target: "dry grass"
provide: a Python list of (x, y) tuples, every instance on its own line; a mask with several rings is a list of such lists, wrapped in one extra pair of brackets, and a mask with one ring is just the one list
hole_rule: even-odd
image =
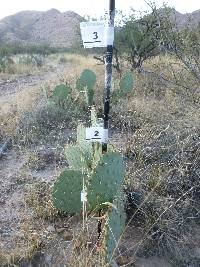
[[(186, 266), (199, 263), (199, 258), (192, 253), (192, 249), (198, 248), (200, 238), (195, 241), (193, 235), (199, 222), (199, 209), (200, 205), (199, 198), (199, 134), (200, 116), (199, 85), (195, 83), (191, 76), (179, 62), (175, 62), (173, 58), (168, 56), (161, 56), (153, 59), (145, 64), (145, 67), (150, 73), (134, 73), (134, 88), (131, 94), (117, 100), (113, 98), (111, 104), (111, 125), (114, 130), (120, 130), (120, 137), (117, 144), (122, 148), (127, 165), (126, 189), (130, 206), (127, 209), (127, 214), (130, 221), (129, 230), (133, 225), (143, 233), (135, 245), (134, 235), (131, 239), (124, 233), (120, 247), (127, 243), (122, 254), (131, 256), (131, 263), (134, 262), (136, 256), (161, 255), (170, 259), (177, 266)], [(54, 81), (44, 86), (28, 87), (15, 94), (10, 98), (1, 100), (1, 121), (4, 136), (10, 136), (18, 126), (23, 114), (27, 112), (36, 113), (37, 107), (40, 112), (41, 108), (37, 100), (43, 98), (42, 105), (45, 105), (55, 85), (59, 83), (69, 83), (74, 91), (76, 79), (83, 69), (88, 68), (94, 70), (98, 78), (96, 96), (97, 106), (101, 108), (104, 74), (104, 67), (95, 64), (97, 63), (91, 56), (85, 57), (78, 55), (61, 54), (48, 57), (55, 65), (59, 65), (61, 57), (65, 65), (61, 74), (57, 75)], [(80, 221), (74, 224), (74, 232), (70, 249), (64, 253), (72, 253), (64, 257), (68, 266), (104, 266), (98, 254), (94, 253), (94, 243), (90, 244), (91, 238), (89, 233), (80, 232)], [(37, 185), (28, 189), (26, 200), (28, 207), (32, 209), (35, 217), (41, 224), (46, 225), (44, 221), (53, 220), (61, 222), (68, 221), (68, 217), (58, 217), (49, 201), (49, 194), (43, 193), (49, 191)], [(38, 235), (40, 228), (36, 228), (36, 240), (27, 227), (24, 231), (31, 234), (25, 237), (30, 244), (28, 251), (37, 251), (43, 232)], [(114, 86), (117, 90), (119, 78), (118, 74), (114, 73)], [(62, 121), (62, 128), (56, 128), (56, 134), (64, 128)], [(73, 120), (80, 118), (74, 113), (69, 113), (74, 116)], [(41, 120), (41, 129), (45, 128), (44, 121)], [(46, 136), (50, 135), (53, 130), (45, 132)], [(65, 121), (64, 126), (73, 127)], [(36, 114), (41, 118), (43, 113), (39, 112)], [(63, 238), (63, 234), (58, 234), (59, 238)], [(56, 241), (58, 241), (57, 237), (53, 236)], [(36, 164), (39, 158), (35, 158)], [(187, 87), (193, 88), (189, 91)], [(131, 266), (130, 262), (126, 266)]]
[(3, 248), (1, 248), (0, 253), (0, 262), (1, 266), (18, 266), (19, 263), (25, 262), (29, 267), (29, 263), (37, 252), (38, 251), (40, 251), (41, 245), (43, 241), (44, 235), (44, 230), (41, 224), (39, 229), (38, 227), (36, 230), (33, 226), (32, 220), (29, 218), (27, 218), (27, 214), (24, 213), (21, 222), (20, 226), (20, 230), (12, 237), (12, 242), (7, 250)]
[[(2, 136), (11, 136), (17, 127), (23, 114), (32, 111), (37, 110), (37, 106), (38, 102), (43, 102), (43, 106), (45, 106), (47, 102), (47, 97), (51, 95), (53, 88), (60, 83), (64, 83), (66, 82), (75, 89), (76, 80), (79, 74), (86, 68), (95, 68), (97, 72), (101, 69), (100, 67), (95, 65), (95, 62), (91, 56), (87, 58), (76, 55), (71, 55), (67, 54), (63, 56), (66, 58), (66, 68), (63, 68), (63, 72), (58, 72), (58, 74), (53, 76), (53, 80), (47, 81), (41, 84), (38, 80), (38, 85), (32, 86), (31, 87), (22, 85), (22, 87), (16, 88), (16, 93), (8, 94), (7, 96), (0, 99), (0, 117)], [(59, 59), (60, 55), (54, 55), (49, 57), (49, 62), (53, 58), (52, 64), (56, 64)], [(16, 75), (14, 79), (17, 79)]]
[(35, 106), (35, 101), (40, 97), (42, 93), (40, 87), (36, 86), (37, 87), (30, 87), (32, 88), (27, 87), (20, 90), (14, 94), (8, 96), (2, 99), (0, 99), (0, 116), (1, 126), (3, 133), (4, 136), (10, 136), (14, 133), (18, 126), (20, 120), (23, 113), (26, 112), (33, 110)]

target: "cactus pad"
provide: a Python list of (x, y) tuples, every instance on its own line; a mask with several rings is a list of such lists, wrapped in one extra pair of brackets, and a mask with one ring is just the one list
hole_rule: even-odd
[(68, 170), (62, 172), (57, 180), (54, 185), (53, 190), (53, 202), (55, 207), (60, 210), (67, 212), (71, 214), (80, 212), (82, 208), (81, 198), (80, 197), (82, 189), (82, 185), (83, 175), (80, 171)]
[(65, 104), (64, 103), (67, 99), (70, 93), (71, 89), (67, 85), (63, 84), (56, 86), (53, 92), (53, 100), (56, 104), (61, 105)]
[(85, 158), (88, 162), (89, 163), (91, 162), (92, 158), (93, 151), (92, 144), (91, 142), (86, 141), (86, 128), (82, 125), (80, 125), (82, 124), (78, 125), (77, 132), (77, 141), (78, 145), (80, 148), (85, 157)]
[(114, 152), (110, 152), (102, 156), (95, 169), (89, 181), (88, 190), (88, 195), (89, 209), (94, 209), (101, 205), (102, 203), (107, 202), (112, 202), (116, 193), (119, 189), (122, 186), (124, 177), (125, 171), (122, 158), (120, 154)]
[(84, 172), (86, 172), (88, 168), (87, 160), (86, 160), (84, 155), (81, 150), (78, 146), (70, 146), (72, 145), (65, 147), (65, 154), (69, 165), (71, 169), (76, 170), (84, 170)]
[(86, 92), (86, 101), (87, 105), (92, 106), (93, 105), (93, 101), (94, 91), (93, 89), (87, 89)]
[(97, 125), (97, 117), (96, 110), (94, 106), (92, 106), (91, 109), (91, 123), (92, 127), (98, 126)]
[(124, 199), (123, 194), (121, 191), (117, 191), (120, 192), (117, 194), (113, 204), (117, 208), (109, 208), (108, 213), (107, 211), (106, 222), (104, 228), (104, 239), (103, 241), (104, 245), (106, 262), (110, 263), (114, 255), (115, 250), (118, 246), (119, 239), (125, 226), (126, 217), (124, 207)]
[(97, 142), (95, 143), (93, 143), (93, 155), (92, 168), (95, 169), (98, 164), (98, 163), (100, 160), (103, 154), (102, 153), (102, 144), (101, 144)]
[(122, 78), (120, 82), (120, 88), (121, 92), (126, 93), (128, 93), (132, 91), (133, 87), (133, 77), (132, 73), (126, 73)]
[(88, 69), (85, 69), (81, 74), (80, 78), (78, 79), (76, 83), (76, 87), (78, 91), (85, 91), (85, 89), (86, 87), (88, 91), (89, 90), (93, 89), (96, 82), (96, 76), (94, 72)]

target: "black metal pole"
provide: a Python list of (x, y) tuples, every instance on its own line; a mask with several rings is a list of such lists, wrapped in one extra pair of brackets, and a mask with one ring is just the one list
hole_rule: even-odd
[[(110, 96), (112, 77), (112, 68), (113, 50), (113, 45), (108, 45), (107, 47), (106, 58), (105, 77), (105, 81), (104, 100), (104, 129), (108, 129), (109, 114), (110, 104)], [(109, 27), (114, 27), (115, 9), (115, 0), (109, 0)], [(103, 152), (106, 152), (107, 150), (107, 143), (104, 143), (102, 147)]]
[[(110, 102), (110, 96), (112, 77), (112, 69), (113, 49), (113, 45), (109, 45), (107, 46), (106, 59), (105, 76), (105, 80), (104, 99), (104, 129), (108, 129), (109, 114)], [(115, 0), (109, 0), (109, 27), (114, 27), (115, 9)], [(97, 247), (98, 245), (101, 237), (102, 229), (102, 221), (100, 218), (98, 221), (98, 238)], [(105, 153), (107, 152), (107, 143), (103, 143), (102, 146), (102, 152)], [(99, 210), (99, 217), (101, 217), (101, 210)]]

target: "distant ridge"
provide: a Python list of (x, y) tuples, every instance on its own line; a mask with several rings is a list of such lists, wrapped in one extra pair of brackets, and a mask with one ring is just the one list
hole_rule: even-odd
[(44, 12), (42, 11), (22, 11), (10, 16), (6, 17), (0, 21), (0, 43), (19, 44), (27, 44), (33, 45), (37, 44), (40, 45), (45, 44), (54, 47), (71, 47), (79, 40), (78, 33), (77, 35), (80, 22), (83, 21), (83, 18), (74, 12), (69, 11), (62, 13), (56, 9), (52, 9)]
[(191, 13), (189, 13), (183, 14), (179, 12), (174, 9), (171, 9), (170, 16), (170, 20), (174, 23), (177, 28), (178, 29), (182, 29), (187, 27), (193, 29), (191, 28), (195, 28), (199, 26), (200, 26), (200, 9), (195, 11)]
[[(78, 34), (79, 25), (81, 21), (84, 21), (83, 17), (82, 17), (74, 12), (70, 11), (62, 13), (55, 9), (51, 9), (47, 11), (22, 11), (10, 16), (6, 17), (0, 21), (0, 44), (7, 44), (40, 45), (44, 44), (53, 47), (64, 47), (69, 48), (80, 42), (80, 37)], [(200, 10), (195, 11), (191, 13), (185, 14), (178, 13), (175, 9), (171, 9), (170, 20), (176, 24), (177, 29), (181, 29), (186, 27), (193, 28), (200, 27)], [(162, 9), (159, 11), (162, 16)]]

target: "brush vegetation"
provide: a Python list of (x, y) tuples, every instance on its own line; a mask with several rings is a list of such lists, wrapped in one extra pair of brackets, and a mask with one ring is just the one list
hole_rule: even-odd
[[(125, 184), (123, 190), (126, 201), (126, 213), (127, 219), (125, 228), (113, 256), (118, 265), (137, 263), (137, 259), (155, 256), (165, 258), (171, 266), (199, 266), (200, 262), (199, 250), (200, 246), (200, 181), (199, 177), (200, 173), (200, 126), (199, 32), (187, 30), (183, 31), (171, 32), (162, 52), (156, 53), (142, 60), (142, 65), (134, 66), (127, 57), (129, 53), (120, 54), (120, 71), (115, 70), (113, 74), (113, 89), (111, 97), (110, 125), (112, 133), (111, 140), (122, 154), (126, 165)], [(31, 262), (37, 253), (41, 253), (39, 259), (45, 262), (41, 255), (45, 253), (53, 255), (50, 264), (57, 266), (64, 260), (66, 266), (102, 266), (102, 259), (96, 251), (95, 245), (97, 232), (96, 227), (97, 219), (88, 213), (88, 227), (86, 232), (81, 232), (81, 214), (72, 216), (64, 211), (57, 211), (53, 208), (51, 196), (54, 183), (59, 174), (65, 172), (66, 164), (63, 147), (67, 143), (71, 146), (76, 140), (74, 133), (77, 125), (81, 122), (89, 126), (90, 114), (84, 93), (79, 91), (85, 90), (85, 83), (80, 87), (80, 78), (85, 70), (92, 75), (91, 88), (94, 92), (92, 99), (97, 108), (97, 114), (101, 117), (103, 106), (102, 101), (104, 70), (91, 55), (81, 56), (77, 54), (61, 53), (56, 53), (45, 56), (42, 68), (49, 71), (49, 61), (57, 66), (63, 65), (62, 73), (58, 74), (54, 80), (30, 87), (26, 86), (12, 95), (12, 99), (0, 98), (1, 115), (0, 142), (2, 143), (10, 137), (13, 141), (13, 145), (21, 156), (28, 155), (28, 160), (21, 166), (19, 189), (24, 192), (24, 218), (20, 228), (22, 235), (15, 249), (7, 250), (1, 248), (0, 255), (1, 264), (23, 263), (23, 258)], [(135, 240), (135, 230), (140, 232), (140, 240)], [(45, 181), (35, 181), (41, 174)], [(52, 247), (56, 247), (57, 258), (53, 253)], [(4, 74), (11, 75), (9, 70), (4, 69)], [(95, 73), (96, 78), (90, 73), (89, 68)], [(22, 253), (21, 246), (28, 249)], [(54, 148), (49, 155), (49, 147)], [(71, 246), (66, 247), (66, 239)], [(36, 165), (43, 167), (34, 169)], [(51, 179), (46, 178), (51, 173)], [(133, 27), (130, 23), (126, 27)], [(24, 183), (30, 184), (27, 188)], [(77, 86), (82, 89), (77, 91)]]

